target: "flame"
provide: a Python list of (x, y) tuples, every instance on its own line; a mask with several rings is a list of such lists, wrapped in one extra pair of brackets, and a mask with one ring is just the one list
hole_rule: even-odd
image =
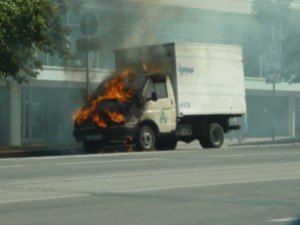
[(97, 124), (98, 127), (102, 128), (106, 128), (107, 127), (107, 123), (98, 115), (100, 114), (96, 114), (93, 118), (93, 122), (96, 124)]
[[(82, 124), (85, 120), (90, 119), (100, 128), (107, 128), (107, 121), (97, 112), (97, 108), (98, 104), (105, 100), (116, 100), (120, 102), (129, 102), (133, 95), (132, 91), (125, 90), (125, 79), (129, 76), (133, 74), (133, 70), (127, 69), (118, 74), (116, 74), (114, 78), (105, 84), (105, 90), (103, 94), (96, 97), (91, 101), (83, 108), (79, 111), (74, 114), (73, 119), (76, 124)], [(117, 112), (111, 112), (106, 109), (105, 113), (112, 122), (119, 123), (125, 122), (125, 117), (121, 114)]]
[(150, 66), (152, 65), (147, 64), (144, 62), (142, 62), (142, 67), (145, 72), (147, 72), (160, 73), (160, 69), (159, 69), (154, 66)]
[(147, 72), (148, 71), (148, 67), (146, 63), (144, 61), (142, 64), (143, 70)]
[(111, 112), (107, 110), (106, 113), (109, 117), (110, 119), (111, 120), (117, 123), (120, 123), (125, 122), (125, 118), (122, 114), (115, 112)]

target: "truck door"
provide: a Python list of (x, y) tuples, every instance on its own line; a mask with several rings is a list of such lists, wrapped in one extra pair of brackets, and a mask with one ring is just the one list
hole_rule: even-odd
[[(176, 126), (176, 116), (174, 96), (173, 94), (172, 87), (168, 79), (162, 80), (149, 79), (147, 83), (144, 95), (146, 100), (147, 100), (145, 108), (145, 119), (149, 119), (155, 122), (159, 128), (160, 133), (167, 133), (175, 130)], [(151, 99), (152, 93), (156, 93), (158, 99), (155, 101)]]

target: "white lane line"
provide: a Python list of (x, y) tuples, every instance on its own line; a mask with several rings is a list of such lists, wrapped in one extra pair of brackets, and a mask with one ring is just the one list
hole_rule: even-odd
[(276, 222), (274, 223), (279, 222), (277, 223), (282, 222), (292, 222), (297, 220), (299, 218), (293, 217), (289, 218), (274, 219), (268, 220), (268, 222)]
[(99, 153), (84, 155), (80, 154), (76, 155), (70, 155), (50, 156), (36, 157), (16, 158), (0, 158), (0, 162), (3, 161), (30, 161), (51, 160), (62, 159), (91, 158), (101, 158), (116, 157), (123, 156), (127, 157), (136, 156), (140, 156), (159, 155), (164, 155), (172, 153), (172, 155), (177, 154), (183, 154), (196, 152), (195, 150), (185, 151), (176, 150), (172, 150), (170, 151), (152, 151), (132, 152), (124, 152), (104, 153), (106, 154)]
[(41, 201), (52, 200), (64, 199), (71, 198), (83, 197), (92, 196), (89, 194), (76, 194), (72, 195), (64, 195), (56, 196), (46, 197), (34, 198), (20, 199), (4, 200), (0, 200), (0, 204), (16, 203), (23, 202)]
[(258, 179), (239, 181), (235, 181), (215, 182), (200, 184), (183, 185), (173, 186), (156, 187), (150, 188), (132, 189), (121, 191), (113, 191), (110, 193), (120, 193), (118, 194), (127, 193), (146, 192), (159, 191), (170, 190), (181, 189), (198, 188), (210, 186), (217, 186), (235, 184), (239, 184), (254, 183), (265, 182), (282, 181), (291, 180), (300, 179), (300, 177), (286, 177), (288, 178), (276, 179), (278, 178), (270, 179)]
[(28, 167), (28, 165), (7, 165), (5, 166), (0, 166), (0, 169), (11, 168), (19, 168)]
[(89, 161), (72, 162), (59, 163), (58, 165), (70, 165), (87, 164), (93, 164), (98, 163), (96, 164), (103, 163), (120, 163), (135, 162), (150, 161), (154, 161), (161, 160), (161, 158), (150, 158), (146, 159), (131, 159), (115, 160), (105, 160)]
[[(299, 163), (293, 163), (291, 164), (286, 163), (282, 164), (273, 164), (262, 166), (252, 166), (240, 167), (236, 166), (232, 167), (231, 166), (227, 167), (219, 167), (208, 169), (186, 169), (168, 170), (145, 172), (136, 172), (116, 174), (100, 175), (94, 175), (72, 176), (54, 176), (43, 179), (38, 178), (29, 180), (25, 179), (19, 179), (6, 183), (6, 185), (13, 185), (36, 184), (50, 182), (56, 182), (75, 181), (84, 180), (107, 179), (133, 177), (145, 176), (166, 175), (171, 174), (169, 175), (176, 174), (195, 173), (200, 172), (204, 173), (208, 172), (229, 171), (233, 169), (238, 170), (246, 169), (267, 168), (271, 168), (282, 167), (286, 168), (289, 166), (295, 166), (300, 167)], [(300, 177), (297, 176), (293, 177), (289, 177), (270, 179), (265, 181), (277, 181), (285, 180), (300, 179)], [(102, 163), (106, 161), (97, 161), (97, 163)], [(161, 158), (153, 158), (156, 160)], [(77, 164), (76, 162), (71, 164)], [(123, 161), (125, 160), (120, 160)], [(55, 164), (58, 165), (60, 164)]]
[(299, 155), (300, 153), (300, 151), (296, 152), (287, 152), (273, 153), (275, 152), (267, 153), (243, 153), (245, 154), (237, 153), (232, 153), (228, 151), (226, 154), (221, 154), (208, 156), (208, 157), (215, 158), (232, 157), (252, 157), (269, 156), (278, 156), (289, 155), (287, 156), (295, 155)]

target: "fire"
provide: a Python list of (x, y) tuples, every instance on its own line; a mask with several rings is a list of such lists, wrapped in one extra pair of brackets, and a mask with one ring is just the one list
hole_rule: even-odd
[(107, 123), (97, 114), (93, 117), (93, 122), (98, 125), (98, 127), (102, 128), (106, 128), (107, 127)]
[(115, 111), (105, 110), (104, 115), (100, 115), (100, 114), (97, 110), (98, 104), (106, 100), (115, 100), (119, 102), (129, 102), (134, 94), (130, 90), (126, 90), (125, 83), (125, 79), (130, 76), (133, 75), (133, 71), (128, 69), (121, 72), (117, 74), (110, 80), (106, 82), (104, 89), (104, 93), (96, 97), (92, 100), (84, 107), (74, 115), (73, 119), (76, 124), (82, 124), (85, 120), (90, 119), (100, 128), (107, 128), (107, 122), (103, 116), (106, 116), (109, 120), (116, 123), (120, 123), (125, 122), (125, 117), (121, 114)]
[(143, 61), (142, 66), (143, 70), (146, 72), (160, 73), (160, 69), (159, 69), (154, 66), (150, 66), (152, 65), (147, 64), (144, 62)]
[(125, 118), (122, 114), (115, 112), (111, 112), (107, 110), (106, 113), (109, 117), (110, 119), (111, 120), (117, 123), (120, 123), (125, 122)]

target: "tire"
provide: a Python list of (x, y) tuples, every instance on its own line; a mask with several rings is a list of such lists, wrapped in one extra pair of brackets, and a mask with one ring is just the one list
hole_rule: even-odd
[(155, 146), (157, 150), (172, 150), (176, 149), (177, 143), (177, 139), (175, 138), (164, 138), (166, 139), (161, 139), (156, 142)]
[(224, 132), (222, 126), (221, 126), (217, 123), (211, 123), (208, 128), (208, 132), (207, 136), (201, 136), (199, 139), (199, 141), (202, 147), (205, 148), (219, 148), (223, 145), (224, 141)]
[(210, 148), (207, 141), (208, 137), (206, 136), (201, 136), (199, 139), (199, 141), (200, 145), (204, 148)]
[(149, 126), (148, 125), (145, 125), (141, 126), (138, 132), (136, 139), (136, 146), (137, 150), (142, 151), (156, 150), (155, 149), (155, 141), (156, 139), (154, 130)]
[(102, 146), (103, 148), (103, 143), (100, 141), (83, 141), (83, 145), (84, 153), (87, 154), (98, 153), (101, 148)]

